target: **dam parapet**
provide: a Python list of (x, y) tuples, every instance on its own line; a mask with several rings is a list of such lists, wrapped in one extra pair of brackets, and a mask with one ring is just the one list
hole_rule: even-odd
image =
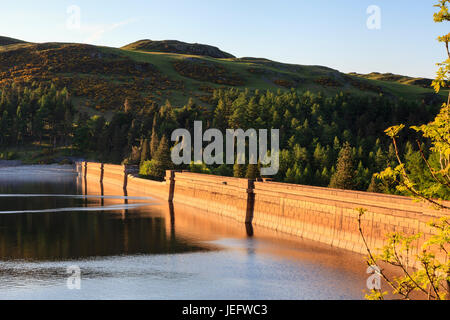
[(363, 208), (368, 211), (361, 217), (361, 226), (370, 247), (379, 248), (384, 245), (387, 233), (399, 232), (408, 235), (422, 233), (422, 237), (414, 242), (412, 255), (417, 254), (421, 246), (436, 231), (427, 224), (433, 219), (450, 215), (449, 211), (435, 210), (425, 203), (414, 202), (408, 197), (298, 185), (274, 182), (269, 179), (259, 181), (194, 173), (183, 171), (167, 171), (165, 180), (160, 182), (137, 177), (133, 168), (126, 166), (85, 162), (76, 164), (80, 173), (90, 183), (110, 184), (160, 199), (188, 206), (215, 215), (220, 215), (240, 222), (259, 226), (363, 254), (367, 252), (359, 231), (357, 208)]

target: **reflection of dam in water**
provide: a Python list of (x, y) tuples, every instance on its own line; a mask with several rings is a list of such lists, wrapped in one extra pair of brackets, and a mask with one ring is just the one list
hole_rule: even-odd
[[(235, 220), (187, 205), (158, 198), (149, 197), (155, 201), (152, 205), (152, 210), (160, 216), (164, 217), (166, 233), (172, 237), (179, 236), (190, 239), (210, 242), (218, 241), (222, 244), (223, 239), (241, 239), (243, 242), (256, 236), (259, 240), (265, 240), (265, 245), (257, 249), (265, 252), (291, 259), (294, 258), (315, 261), (319, 260), (323, 263), (333, 267), (341, 265), (353, 270), (356, 274), (361, 274), (361, 256), (309, 240), (303, 239), (262, 227), (249, 224), (243, 224)], [(108, 184), (102, 183), (96, 179), (88, 178), (79, 180), (82, 185), (82, 194), (87, 195), (99, 195), (104, 196), (104, 200), (100, 200), (102, 205), (108, 198), (108, 203), (123, 204), (129, 204), (131, 199), (138, 199), (143, 197), (143, 193), (134, 188), (128, 191), (117, 184)], [(120, 211), (123, 220), (132, 219), (133, 212), (125, 208)], [(116, 195), (123, 194), (124, 198), (110, 199), (108, 195)], [(356, 263), (348, 263), (353, 260)], [(364, 263), (362, 269), (365, 269)]]
[[(157, 213), (160, 217), (165, 217), (165, 226), (168, 233), (174, 233), (176, 224), (177, 230), (184, 234), (198, 233), (201, 238), (203, 233), (205, 239), (209, 239), (214, 238), (221, 234), (233, 234), (233, 236), (245, 237), (252, 235), (252, 227), (239, 224), (219, 216), (212, 219), (210, 214), (190, 207), (176, 204), (149, 196), (143, 196), (139, 191), (133, 190), (128, 191), (116, 185), (106, 185), (97, 181), (88, 179), (83, 179), (82, 184), (82, 193), (88, 198), (93, 195), (98, 205), (112, 204), (115, 205), (126, 205), (123, 209), (118, 211), (122, 215), (123, 219), (132, 218), (128, 215), (131, 212), (127, 206), (131, 204), (138, 204), (143, 201), (146, 205), (150, 202), (153, 207), (153, 211)], [(179, 215), (175, 215), (175, 210), (183, 213)], [(123, 197), (114, 197), (119, 194)]]
[[(63, 298), (90, 299), (290, 299), (360, 299), (366, 283), (366, 267), (361, 256), (257, 226), (251, 227), (232, 219), (180, 203), (157, 200), (150, 192), (143, 192), (142, 187), (132, 188), (133, 181), (126, 192), (120, 184), (108, 183), (101, 184), (98, 178), (80, 179), (71, 167), (49, 166), (16, 167), (7, 171), (0, 170), (0, 251), (0, 298), (17, 299), (59, 299)], [(82, 291), (68, 291), (66, 285), (66, 268), (73, 265), (80, 266), (82, 277)], [(156, 181), (155, 186), (163, 185)]]
[[(430, 220), (442, 216), (445, 212), (435, 210), (424, 203), (415, 203), (410, 198), (373, 193), (332, 189), (245, 179), (225, 177), (176, 171), (167, 171), (165, 181), (161, 182), (141, 179), (129, 174), (131, 167), (97, 163), (84, 162), (77, 165), (86, 186), (87, 181), (97, 184), (102, 188), (116, 186), (137, 194), (155, 196), (165, 202), (170, 201), (177, 205), (182, 205), (206, 212), (213, 219), (217, 220), (219, 216), (230, 218), (238, 222), (269, 229), (303, 239), (307, 239), (326, 244), (332, 247), (344, 249), (358, 253), (367, 254), (367, 249), (359, 230), (359, 220), (369, 248), (383, 248), (387, 233), (400, 232), (405, 235), (424, 234), (421, 238), (413, 242), (410, 252), (413, 257), (418, 254), (423, 243), (436, 232), (427, 225)], [(366, 208), (366, 213), (360, 217), (358, 208)], [(445, 254), (441, 251), (436, 254), (445, 261)]]

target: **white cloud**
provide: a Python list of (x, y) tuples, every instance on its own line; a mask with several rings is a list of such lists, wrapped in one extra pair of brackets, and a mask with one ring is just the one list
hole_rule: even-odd
[(135, 18), (131, 18), (120, 22), (108, 25), (88, 25), (82, 24), (80, 29), (78, 30), (83, 33), (88, 33), (89, 35), (84, 41), (85, 43), (94, 44), (98, 42), (103, 36), (105, 33), (110, 32), (116, 29), (138, 21), (139, 20)]

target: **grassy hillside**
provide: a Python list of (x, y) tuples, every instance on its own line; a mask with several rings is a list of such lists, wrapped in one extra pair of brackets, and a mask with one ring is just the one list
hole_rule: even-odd
[(204, 105), (209, 106), (212, 90), (219, 88), (230, 88), (289, 91), (293, 88), (300, 91), (322, 92), (326, 95), (334, 95), (341, 91), (364, 95), (382, 95), (394, 98), (401, 97), (412, 100), (435, 100), (436, 97), (431, 89), (409, 83), (382, 78), (362, 77), (358, 75), (348, 75), (326, 67), (286, 64), (258, 58), (217, 58), (188, 54), (160, 52), (147, 52), (152, 48), (147, 46), (142, 52), (142, 43), (134, 43), (121, 49), (80, 44), (58, 43), (32, 44), (8, 38), (0, 38), (5, 45), (0, 46), (0, 87), (14, 82), (24, 85), (34, 83), (53, 83), (60, 89), (67, 87), (73, 98), (77, 108), (92, 114), (111, 114), (122, 107), (126, 98), (137, 109), (162, 104), (168, 99), (176, 106), (184, 105), (190, 97)]
[[(431, 89), (402, 83), (386, 78), (369, 79), (356, 75), (348, 75), (326, 67), (285, 64), (261, 58), (220, 58), (182, 53), (151, 52), (69, 43), (11, 43), (0, 47), (0, 159), (18, 159), (38, 163), (58, 162), (70, 156), (115, 163), (147, 164), (148, 170), (144, 174), (160, 178), (159, 174), (170, 168), (172, 163), (158, 161), (157, 175), (150, 170), (149, 153), (162, 149), (167, 156), (170, 147), (166, 140), (177, 127), (191, 130), (195, 120), (202, 121), (207, 128), (280, 128), (280, 170), (275, 179), (279, 181), (328, 186), (335, 171), (339, 151), (346, 141), (351, 144), (357, 175), (357, 190), (366, 190), (371, 182), (372, 174), (381, 170), (396, 155), (383, 131), (388, 127), (400, 123), (408, 126), (421, 124), (431, 120), (439, 107), (435, 102), (437, 96)], [(242, 176), (255, 167), (209, 166), (208, 171), (218, 174)], [(399, 137), (399, 142), (412, 150), (416, 135)]]
[(429, 88), (432, 83), (432, 79), (422, 78), (416, 78), (400, 75), (389, 73), (385, 73), (371, 72), (373, 73), (366, 74), (350, 73), (350, 75), (366, 78), (366, 79), (386, 81), (397, 82), (402, 84), (420, 86), (420, 87)]
[(224, 52), (217, 48), (209, 45), (199, 44), (192, 44), (174, 40), (155, 41), (151, 40), (141, 40), (125, 46), (121, 49), (128, 50), (151, 52), (178, 53), (179, 54), (188, 54), (212, 57), (213, 58), (234, 58), (234, 56), (228, 53)]

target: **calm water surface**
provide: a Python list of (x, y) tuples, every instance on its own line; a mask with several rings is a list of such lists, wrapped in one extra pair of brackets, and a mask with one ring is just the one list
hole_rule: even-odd
[[(139, 194), (128, 194), (122, 190), (103, 186), (95, 182), (82, 183), (71, 166), (26, 166), (11, 168), (0, 168), (0, 299), (362, 299), (367, 276), (363, 257), (318, 244), (291, 238), (268, 230), (246, 227), (232, 221), (182, 206), (172, 206)], [(67, 267), (76, 266), (81, 269), (81, 290), (70, 290), (67, 286)]]

